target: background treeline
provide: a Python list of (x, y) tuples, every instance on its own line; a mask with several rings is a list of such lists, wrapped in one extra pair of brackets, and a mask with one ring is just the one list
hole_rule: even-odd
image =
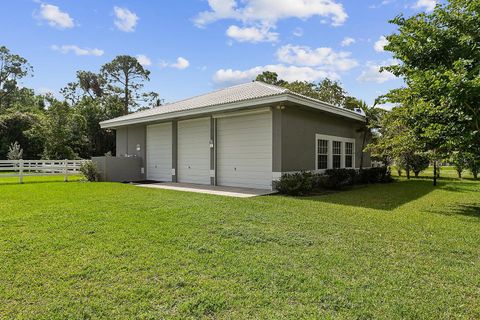
[(19, 86), (21, 79), (33, 75), (33, 69), (26, 59), (12, 52), (7, 48), (1, 45), (0, 50), (0, 159), (5, 159), (12, 145), (17, 142), (23, 150), (23, 159), (63, 159), (88, 158), (115, 151), (115, 132), (101, 129), (99, 125), (101, 121), (127, 114), (133, 111), (161, 104), (157, 93), (142, 91), (144, 83), (149, 80), (149, 72), (132, 56), (118, 56), (112, 61), (102, 66), (98, 73), (86, 71), (78, 71), (73, 82), (67, 84), (60, 92), (64, 99), (59, 99), (51, 94), (37, 94), (31, 89)]

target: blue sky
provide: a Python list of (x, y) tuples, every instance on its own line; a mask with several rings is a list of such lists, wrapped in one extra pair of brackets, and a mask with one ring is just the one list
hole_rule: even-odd
[(387, 21), (401, 12), (408, 16), (419, 12), (432, 10), (436, 0), (207, 0), (158, 1), (134, 0), (62, 0), (35, 1), (29, 0), (3, 0), (0, 12), (0, 44), (27, 58), (34, 68), (34, 77), (25, 79), (22, 84), (41, 92), (50, 91), (58, 94), (58, 90), (74, 79), (77, 70), (98, 71), (101, 65), (113, 59), (116, 55), (127, 54), (137, 56), (151, 72), (151, 80), (146, 89), (158, 92), (167, 103), (234, 84), (251, 81), (256, 74), (265, 70), (275, 71), (288, 80), (301, 80), (318, 81), (327, 76), (340, 81), (350, 94), (371, 103), (379, 95), (402, 85), (401, 81), (388, 74), (378, 72), (378, 66), (391, 63), (391, 54), (382, 50), (384, 43), (382, 37), (396, 30)]

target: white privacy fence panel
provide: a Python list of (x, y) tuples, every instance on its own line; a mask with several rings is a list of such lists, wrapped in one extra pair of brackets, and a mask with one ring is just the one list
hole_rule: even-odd
[(60, 176), (64, 176), (64, 181), (67, 181), (69, 175), (76, 175), (80, 173), (80, 167), (86, 160), (0, 160), (0, 177), (18, 177), (21, 184), (24, 176), (48, 176), (53, 175)]

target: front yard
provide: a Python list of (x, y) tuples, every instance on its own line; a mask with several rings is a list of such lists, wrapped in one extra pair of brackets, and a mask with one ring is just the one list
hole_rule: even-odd
[(400, 181), (392, 184), (361, 187), (348, 191), (311, 198), (292, 198), (273, 196), (244, 199), (140, 188), (121, 184), (41, 181), (19, 185), (3, 179), (0, 183), (0, 318), (61, 319), (115, 318), (120, 319), (200, 318), (204, 317), (229, 319), (252, 318), (412, 318), (480, 318), (480, 182), (443, 180), (436, 189), (426, 180)]

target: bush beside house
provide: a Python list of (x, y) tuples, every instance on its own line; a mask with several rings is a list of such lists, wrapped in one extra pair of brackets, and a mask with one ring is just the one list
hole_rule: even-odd
[(303, 172), (288, 174), (283, 174), (281, 178), (275, 184), (275, 189), (282, 194), (294, 196), (305, 196), (317, 190), (339, 190), (349, 186), (360, 184), (388, 183), (393, 181), (389, 167), (377, 167), (375, 168), (363, 169), (358, 171), (354, 169), (330, 169), (322, 173)]

